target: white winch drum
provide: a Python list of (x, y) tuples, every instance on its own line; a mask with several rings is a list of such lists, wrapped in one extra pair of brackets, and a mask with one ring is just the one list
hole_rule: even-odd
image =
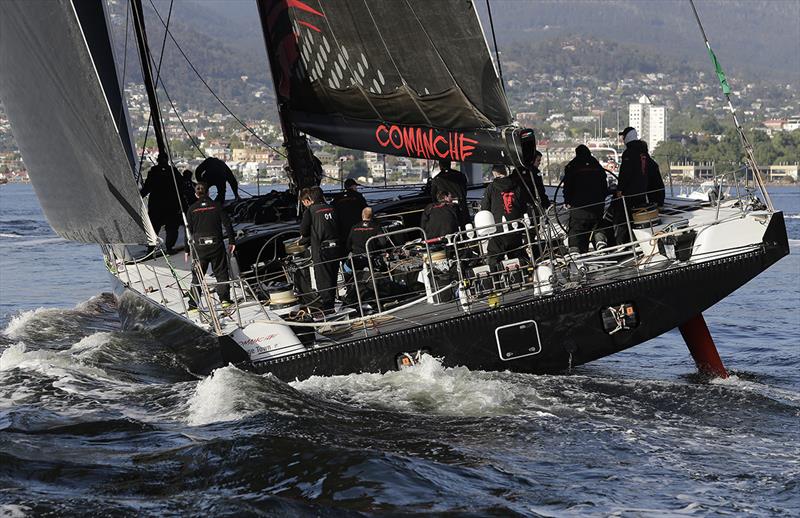
[(286, 284), (268, 290), (269, 298), (269, 309), (282, 316), (298, 309), (299, 307), (299, 300), (297, 296), (294, 292), (291, 285)]
[[(479, 236), (484, 236), (494, 234), (497, 229), (493, 226), (496, 223), (493, 215), (489, 210), (481, 210), (475, 214), (474, 219), (475, 227)], [(482, 227), (489, 227), (487, 228), (480, 228)]]

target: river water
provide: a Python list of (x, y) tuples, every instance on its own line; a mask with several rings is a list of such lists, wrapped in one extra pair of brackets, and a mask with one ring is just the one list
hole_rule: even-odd
[(793, 253), (705, 314), (723, 358), (735, 376), (710, 382), (700, 379), (677, 331), (634, 348), (563, 375), (538, 376), (444, 368), (433, 358), (402, 372), (311, 379), (288, 384), (227, 366), (205, 379), (194, 378), (145, 334), (120, 330), (98, 247), (62, 241), (47, 226), (30, 185), (0, 185), (0, 516), (56, 515), (351, 515), (422, 512), (480, 516), (639, 515), (797, 515), (800, 502), (800, 191), (796, 187), (773, 189), (775, 204), (785, 211)]

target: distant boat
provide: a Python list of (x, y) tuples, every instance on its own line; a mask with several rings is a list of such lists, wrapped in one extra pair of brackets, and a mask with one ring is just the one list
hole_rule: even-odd
[[(391, 195), (375, 208), (384, 221), (381, 251), (344, 261), (357, 275), (342, 279), (338, 291), (343, 304), (330, 314), (313, 309), (316, 294), (306, 250), (291, 243), (299, 235), (295, 193), (273, 193), (228, 205), (238, 231), (236, 262), (240, 276), (230, 283), (238, 301), (233, 308), (221, 308), (211, 279), (201, 281), (201, 312), (188, 313), (184, 293), (189, 287), (190, 267), (160, 249), (137, 184), (139, 152), (133, 144), (108, 29), (108, 17), (102, 2), (4, 0), (0, 5), (0, 71), (0, 94), (43, 209), (54, 230), (66, 239), (101, 244), (124, 326), (150, 331), (194, 371), (206, 372), (227, 362), (289, 380), (311, 376), (386, 371), (412, 364), (424, 353), (443, 358), (444, 364), (487, 370), (541, 373), (558, 372), (613, 354), (680, 327), (700, 368), (721, 375), (713, 343), (709, 348), (701, 313), (789, 253), (783, 213), (768, 209), (752, 190), (727, 200), (668, 200), (659, 211), (645, 211), (624, 222), (633, 239), (583, 254), (566, 254), (565, 235), (552, 214), (538, 219), (541, 210), (514, 221), (476, 220), (475, 228), (432, 240), (418, 227), (419, 212), (431, 199), (424, 193)], [(369, 3), (319, 0), (259, 0), (258, 5), (286, 143), (290, 183), (297, 189), (321, 183), (321, 170), (306, 141), (306, 133), (340, 146), (396, 155), (523, 167), (535, 149), (534, 132), (515, 125), (472, 2), (452, 0)], [(130, 0), (159, 150), (166, 152), (140, 0)], [(487, 265), (487, 242), (500, 237), (518, 241), (516, 256)], [(145, 245), (158, 246), (145, 256)], [(469, 193), (480, 196), (480, 184)]]

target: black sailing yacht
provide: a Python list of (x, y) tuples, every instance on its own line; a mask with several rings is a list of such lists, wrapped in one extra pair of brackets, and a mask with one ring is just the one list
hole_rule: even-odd
[[(287, 379), (396, 369), (415, 362), (423, 352), (442, 358), (444, 363), (478, 369), (541, 373), (556, 372), (627, 349), (679, 326), (700, 368), (722, 376), (725, 372), (700, 314), (789, 252), (782, 212), (774, 211), (762, 183), (760, 194), (736, 177), (738, 195), (699, 201), (668, 199), (660, 210), (637, 213), (625, 221), (630, 241), (580, 254), (564, 253), (563, 208), (536, 212), (516, 221), (495, 221), (479, 214), (473, 227), (433, 240), (414, 221), (426, 196), (403, 197), (376, 206), (383, 230), (363, 257), (347, 257), (337, 293), (341, 303), (333, 314), (313, 310), (314, 283), (307, 251), (294, 243), (299, 231), (294, 193), (272, 194), (229, 205), (238, 233), (237, 257), (240, 273), (229, 283), (237, 302), (232, 310), (220, 307), (211, 278), (200, 280), (201, 312), (189, 312), (184, 296), (195, 260), (187, 264), (159, 249), (144, 255), (144, 246), (160, 243), (148, 219), (135, 174), (138, 165), (109, 34), (107, 14), (102, 0), (4, 1), (0, 5), (0, 71), (0, 93), (37, 194), (50, 224), (63, 238), (101, 245), (124, 325), (147, 330), (179, 354), (190, 370), (206, 372), (227, 362)], [(522, 167), (535, 151), (534, 131), (515, 125), (472, 1), (257, 0), (288, 156), (288, 179), (295, 191), (321, 182), (321, 170), (306, 139), (307, 134), (341, 146), (399, 156)], [(164, 138), (140, 0), (131, 0), (137, 43), (160, 151), (169, 155), (169, 142)], [(511, 235), (520, 243), (516, 256), (488, 261), (487, 241)]]

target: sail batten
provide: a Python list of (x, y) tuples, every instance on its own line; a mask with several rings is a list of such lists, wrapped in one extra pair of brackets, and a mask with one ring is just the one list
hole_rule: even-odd
[(11, 123), (13, 133), (48, 222), (58, 234), (67, 239), (91, 243), (154, 243), (156, 239), (133, 175), (134, 157), (103, 6), (101, 0), (88, 0), (76, 5), (67, 0), (49, 1), (6, 0), (0, 3), (0, 70), (14, 72), (0, 74), (0, 95)]

